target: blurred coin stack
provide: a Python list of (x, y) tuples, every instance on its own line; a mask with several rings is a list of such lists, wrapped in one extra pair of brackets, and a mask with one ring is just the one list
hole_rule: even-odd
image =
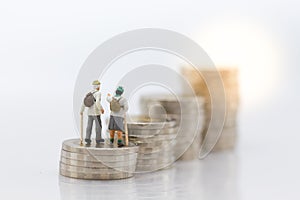
[[(211, 121), (211, 113), (212, 109), (211, 98), (206, 82), (207, 84), (208, 81), (215, 90), (216, 94), (220, 94), (225, 92), (225, 100), (226, 110), (225, 117), (224, 126), (219, 139), (213, 150), (217, 150), (230, 149), (235, 147), (237, 136), (237, 115), (239, 103), (239, 94), (238, 71), (236, 68), (229, 68), (209, 69), (199, 69), (199, 71), (191, 67), (187, 67), (182, 70), (183, 75), (188, 79), (196, 94), (205, 98), (205, 112), (206, 116), (205, 125), (203, 136), (204, 137), (210, 123), (213, 125), (215, 121)], [(220, 112), (224, 112), (220, 105), (224, 105), (224, 101), (221, 95), (217, 95), (214, 100), (218, 103), (212, 107), (217, 114), (223, 114)], [(223, 86), (218, 86), (217, 84), (221, 77), (222, 83), (223, 81)], [(210, 142), (209, 137), (207, 141)]]
[(175, 146), (174, 139), (176, 137), (176, 133), (177, 129), (175, 120), (170, 118), (166, 119), (158, 119), (152, 118), (145, 116), (140, 116), (138, 117), (131, 117), (127, 123), (128, 129), (129, 141), (138, 145), (139, 147), (137, 161), (136, 172), (148, 172), (157, 170), (165, 168), (171, 165), (175, 160), (173, 153), (174, 147)]
[(104, 143), (102, 144), (96, 145), (92, 143), (89, 147), (84, 146), (80, 146), (80, 139), (71, 139), (63, 142), (61, 153), (60, 168), (60, 174), (67, 177), (83, 179), (104, 180), (120, 179), (132, 177), (135, 171), (136, 167), (136, 163), (138, 147), (134, 145), (126, 147), (118, 148), (113, 148), (112, 145)]
[(176, 138), (174, 138), (176, 145), (174, 149), (174, 155), (176, 159), (180, 158), (182, 160), (189, 160), (198, 158), (202, 138), (201, 134), (203, 130), (204, 119), (203, 102), (204, 104), (203, 98), (199, 97), (173, 96), (175, 95), (153, 95), (149, 96), (145, 96), (141, 98), (141, 105), (143, 112), (148, 113), (150, 116), (161, 117), (167, 116), (176, 119), (176, 123), (177, 129)]

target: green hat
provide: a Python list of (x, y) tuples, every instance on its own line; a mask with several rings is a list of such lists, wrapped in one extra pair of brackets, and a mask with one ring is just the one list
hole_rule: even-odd
[(93, 81), (92, 85), (100, 85), (101, 84), (98, 80), (94, 80), (96, 81)]
[(120, 86), (116, 89), (119, 90), (120, 92), (124, 92), (124, 88), (121, 86)]
[(123, 94), (124, 90), (125, 89), (121, 86), (119, 86), (116, 90), (116, 96), (119, 96)]

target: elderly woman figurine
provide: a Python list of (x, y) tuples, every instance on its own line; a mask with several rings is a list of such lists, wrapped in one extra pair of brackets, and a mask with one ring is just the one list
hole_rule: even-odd
[(114, 96), (111, 96), (111, 94), (107, 94), (107, 100), (110, 104), (110, 110), (111, 110), (108, 129), (109, 129), (110, 134), (110, 140), (112, 144), (114, 141), (114, 136), (115, 132), (117, 132), (118, 138), (118, 146), (120, 147), (124, 146), (122, 135), (124, 131), (125, 133), (124, 126), (124, 119), (128, 110), (128, 103), (126, 99), (121, 95), (125, 92), (122, 86), (119, 86), (116, 90)]

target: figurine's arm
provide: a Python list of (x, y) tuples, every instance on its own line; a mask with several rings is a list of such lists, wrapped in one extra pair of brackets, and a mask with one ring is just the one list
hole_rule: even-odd
[(107, 102), (111, 103), (110, 102), (112, 101), (112, 97), (109, 93), (106, 98)]
[(95, 103), (96, 107), (100, 110), (103, 115), (104, 111), (104, 110), (101, 104), (101, 94), (99, 91), (99, 93), (96, 97), (96, 102)]
[(126, 113), (128, 110), (128, 104), (126, 100), (126, 103), (123, 108)]
[[(123, 103), (122, 101), (122, 107), (126, 113), (128, 110), (128, 101), (124, 98), (122, 99)], [(121, 103), (121, 102), (120, 101), (120, 103)]]
[(85, 105), (83, 103), (80, 110), (80, 114), (84, 114), (83, 113), (85, 109)]
[(100, 91), (98, 95), (97, 93), (95, 100), (96, 98), (95, 106), (96, 104), (96, 106), (99, 110), (102, 109), (101, 100), (101, 95)]

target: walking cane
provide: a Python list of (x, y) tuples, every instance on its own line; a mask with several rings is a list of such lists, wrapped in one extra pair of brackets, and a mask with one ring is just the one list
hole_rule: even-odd
[(124, 121), (125, 125), (124, 123), (125, 127), (125, 146), (128, 146), (129, 141), (128, 140), (128, 130), (126, 118), (126, 113), (124, 117)]
[(83, 146), (83, 114), (80, 114), (80, 146)]

